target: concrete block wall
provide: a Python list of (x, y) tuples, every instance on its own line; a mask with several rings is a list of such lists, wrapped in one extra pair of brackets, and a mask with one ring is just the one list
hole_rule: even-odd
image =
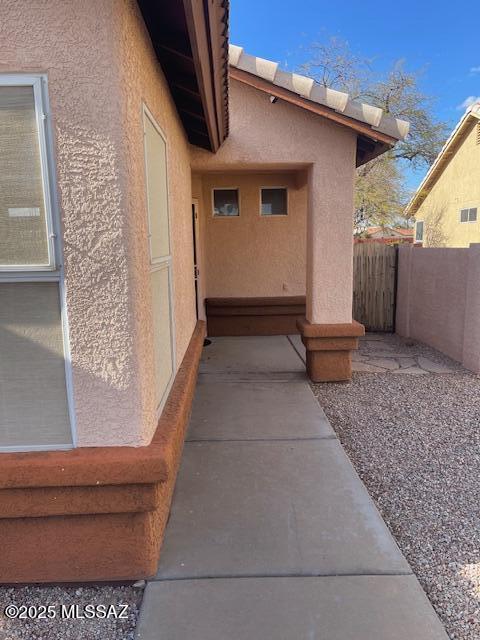
[(480, 374), (480, 244), (473, 244), (468, 248), (417, 248), (411, 245), (404, 245), (399, 248), (399, 262), (397, 300), (396, 330), (399, 335), (424, 342), (460, 362), (467, 368)]

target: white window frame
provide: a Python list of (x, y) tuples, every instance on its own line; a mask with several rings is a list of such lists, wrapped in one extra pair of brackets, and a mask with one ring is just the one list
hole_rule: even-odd
[(48, 253), (48, 264), (38, 265), (31, 264), (9, 265), (0, 265), (0, 272), (26, 272), (53, 271), (57, 269), (55, 250), (55, 238), (53, 216), (49, 155), (47, 148), (47, 121), (48, 111), (46, 103), (46, 95), (42, 87), (46, 85), (46, 77), (41, 75), (26, 75), (0, 74), (0, 86), (28, 86), (33, 88), (34, 100), (40, 155), (40, 162), (44, 199), (45, 218)]
[[(174, 305), (174, 285), (172, 252), (170, 206), (170, 194), (168, 178), (169, 173), (168, 162), (168, 139), (161, 127), (157, 123), (154, 116), (145, 103), (142, 103), (142, 125), (144, 149), (145, 191), (147, 218), (149, 255), (150, 265), (150, 274), (163, 269), (167, 269), (168, 273), (169, 306), (170, 332), (170, 342), (172, 365), (172, 374), (157, 407), (157, 419), (160, 417), (174, 381), (177, 369), (176, 356), (176, 339)], [(147, 118), (165, 142), (166, 157), (165, 160), (166, 180), (167, 198), (167, 222), (169, 241), (169, 254), (161, 257), (152, 258), (151, 223), (151, 219), (148, 196), (148, 172), (146, 138), (145, 118)]]
[[(425, 221), (423, 220), (416, 220), (415, 224), (414, 237), (414, 242), (417, 243), (423, 242), (424, 238), (425, 230)], [(422, 237), (421, 239), (417, 239), (417, 226), (420, 222), (422, 225)]]
[[(273, 186), (261, 186), (259, 190), (259, 213), (262, 218), (287, 218), (289, 214), (290, 203), (289, 200), (289, 188), (284, 185), (275, 185)], [(281, 189), (286, 191), (286, 203), (287, 209), (285, 213), (279, 214), (264, 214), (262, 211), (262, 191), (267, 189), (271, 190), (276, 189)]]
[[(462, 207), (459, 212), (459, 222), (462, 224), (474, 224), (478, 222), (478, 207), (474, 206), (470, 207)], [(475, 220), (470, 220), (469, 218), (470, 214), (470, 210), (471, 210), (474, 209), (477, 211), (477, 216)], [(467, 220), (463, 221), (462, 222), (461, 216), (463, 211), (467, 211), (468, 212), (467, 216)]]
[[(240, 197), (240, 187), (236, 186), (226, 186), (222, 187), (212, 187), (211, 192), (211, 205), (212, 217), (215, 219), (236, 219), (240, 218), (241, 214)], [(215, 214), (215, 201), (214, 197), (215, 191), (228, 191), (234, 190), (238, 192), (238, 215), (221, 215)]]
[(33, 86), (35, 107), (41, 157), (42, 182), (43, 182), (49, 258), (49, 265), (9, 265), (5, 268), (0, 267), (0, 283), (37, 282), (57, 282), (59, 289), (60, 319), (63, 341), (66, 394), (69, 422), (72, 439), (72, 444), (29, 445), (25, 446), (0, 446), (0, 452), (18, 452), (64, 450), (70, 450), (77, 447), (78, 442), (73, 387), (73, 380), (65, 281), (62, 260), (63, 250), (61, 234), (59, 206), (56, 186), (57, 182), (54, 154), (54, 145), (50, 119), (50, 108), (48, 94), (48, 80), (46, 74), (0, 74), (0, 86)]

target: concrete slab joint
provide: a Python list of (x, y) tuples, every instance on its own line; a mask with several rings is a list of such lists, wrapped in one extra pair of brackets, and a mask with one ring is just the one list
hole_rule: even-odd
[(306, 363), (307, 373), (312, 381), (317, 382), (342, 381), (351, 379), (352, 371), (352, 364), (351, 351), (358, 349), (358, 338), (366, 333), (364, 326), (357, 322), (333, 324), (314, 324), (303, 318), (297, 321), (297, 326), (302, 337), (302, 341), (306, 349)]

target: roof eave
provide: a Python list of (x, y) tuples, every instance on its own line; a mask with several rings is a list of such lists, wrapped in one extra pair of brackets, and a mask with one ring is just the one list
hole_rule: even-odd
[(229, 7), (228, 0), (215, 0), (205, 3), (194, 0), (164, 0), (160, 3), (153, 0), (138, 0), (139, 5), (157, 57), (168, 82), (171, 93), (189, 140), (192, 144), (215, 152), (228, 135), (228, 23)]
[(459, 145), (463, 140), (467, 132), (468, 127), (477, 120), (480, 120), (480, 110), (473, 110), (469, 109), (464, 114), (448, 138), (437, 157), (431, 166), (405, 209), (405, 214), (407, 217), (414, 216), (429, 194), (431, 189), (441, 175), (455, 153)]

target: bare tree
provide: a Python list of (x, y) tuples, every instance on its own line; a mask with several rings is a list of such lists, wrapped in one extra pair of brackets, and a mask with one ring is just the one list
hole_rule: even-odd
[(429, 213), (428, 218), (424, 223), (424, 230), (425, 244), (430, 247), (437, 247), (435, 248), (445, 247), (447, 242), (447, 238), (444, 227), (445, 207), (441, 206), (436, 207)]
[(383, 109), (388, 115), (410, 121), (410, 133), (405, 141), (400, 141), (391, 151), (359, 168), (357, 179), (355, 225), (383, 224), (400, 216), (408, 198), (403, 185), (403, 167), (407, 164), (415, 168), (430, 165), (438, 154), (446, 138), (447, 129), (445, 124), (436, 120), (433, 114), (433, 99), (422, 92), (418, 85), (423, 71), (406, 71), (404, 60), (397, 61), (386, 75), (378, 76), (372, 69), (374, 60), (355, 56), (346, 42), (338, 38), (331, 38), (326, 42), (314, 43), (310, 48), (311, 58), (301, 66), (301, 71), (313, 77), (318, 84), (347, 92), (352, 99), (366, 102)]

